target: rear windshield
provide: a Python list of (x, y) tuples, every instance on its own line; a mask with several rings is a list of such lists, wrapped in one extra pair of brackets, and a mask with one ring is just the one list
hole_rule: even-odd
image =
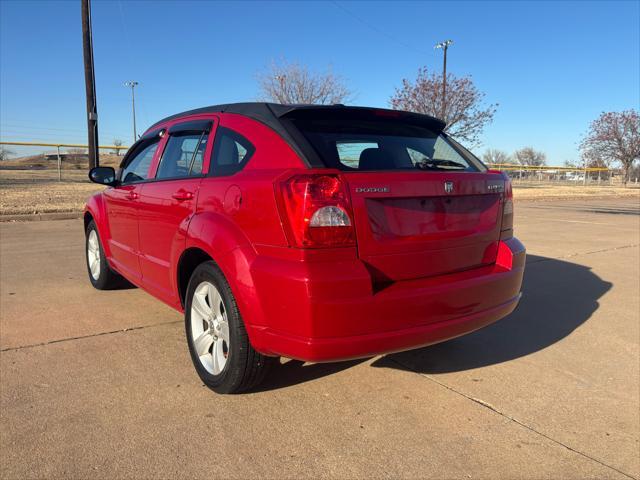
[(292, 122), (312, 146), (327, 167), (350, 171), (410, 170), (425, 171), (473, 171), (473, 172), (486, 170), (483, 164), (468, 152), (442, 134), (436, 133), (422, 127), (378, 121), (348, 121), (296, 119)]

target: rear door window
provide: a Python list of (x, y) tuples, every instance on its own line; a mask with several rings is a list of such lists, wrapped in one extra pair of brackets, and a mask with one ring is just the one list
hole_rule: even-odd
[(162, 179), (181, 178), (201, 175), (204, 155), (208, 138), (208, 133), (203, 132), (199, 133), (172, 134), (168, 140), (161, 159), (156, 175), (156, 179)]

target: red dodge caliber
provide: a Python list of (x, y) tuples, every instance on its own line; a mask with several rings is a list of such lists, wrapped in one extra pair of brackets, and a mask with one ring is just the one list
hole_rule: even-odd
[(205, 384), (220, 393), (242, 392), (257, 385), (278, 355), (311, 362), (335, 361), (417, 348), (456, 337), (487, 325), (511, 313), (519, 302), (526, 250), (513, 235), (513, 202), (510, 182), (502, 172), (489, 170), (481, 161), (443, 132), (445, 124), (438, 119), (414, 113), (362, 107), (239, 103), (202, 108), (169, 117), (153, 125), (127, 152), (117, 172), (109, 167), (96, 167), (89, 173), (92, 181), (110, 186), (87, 201), (84, 217), (87, 264), (90, 282), (98, 289), (117, 288), (123, 277), (184, 314), (187, 342), (196, 371)]

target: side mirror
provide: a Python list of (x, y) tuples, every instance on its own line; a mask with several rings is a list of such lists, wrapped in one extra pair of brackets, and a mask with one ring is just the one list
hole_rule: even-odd
[(89, 179), (93, 182), (104, 185), (113, 186), (116, 184), (116, 173), (113, 167), (95, 167), (90, 170), (89, 175)]

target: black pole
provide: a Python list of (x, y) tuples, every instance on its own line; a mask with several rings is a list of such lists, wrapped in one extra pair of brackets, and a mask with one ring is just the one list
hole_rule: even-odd
[(93, 168), (99, 166), (98, 141), (98, 123), (95, 81), (92, 38), (90, 0), (81, 0), (82, 21), (83, 49), (86, 96), (87, 122), (88, 132), (88, 150), (89, 168)]

